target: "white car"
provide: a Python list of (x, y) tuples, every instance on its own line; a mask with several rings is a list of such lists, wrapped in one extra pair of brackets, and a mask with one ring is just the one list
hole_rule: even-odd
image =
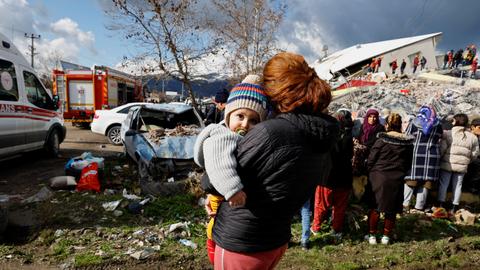
[(117, 145), (121, 145), (122, 141), (120, 137), (120, 128), (122, 123), (125, 119), (130, 109), (135, 107), (139, 107), (151, 103), (141, 102), (136, 102), (134, 103), (130, 103), (119, 106), (110, 110), (96, 110), (93, 120), (91, 124), (91, 131), (95, 133), (101, 134), (107, 136), (108, 141), (112, 144)]

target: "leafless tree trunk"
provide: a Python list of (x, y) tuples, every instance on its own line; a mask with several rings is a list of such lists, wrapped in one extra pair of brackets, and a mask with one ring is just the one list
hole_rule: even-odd
[(143, 67), (145, 72), (160, 71), (166, 76), (170, 77), (182, 82), (187, 90), (193, 106), (198, 110), (198, 108), (192, 88), (192, 82), (191, 66), (194, 61), (210, 53), (214, 53), (221, 39), (212, 37), (209, 32), (199, 20), (202, 11), (201, 6), (197, 1), (187, 0), (112, 0), (116, 8), (107, 12), (112, 18), (114, 23), (110, 25), (108, 29), (121, 31), (125, 34), (125, 38), (144, 48), (145, 52), (136, 57), (143, 60), (150, 59), (152, 64)]
[(286, 7), (281, 1), (257, 0), (211, 0), (214, 6), (209, 17), (213, 18), (208, 21), (208, 26), (216, 32), (218, 36), (223, 38), (231, 50), (228, 63), (231, 70), (235, 77), (240, 78), (247, 74), (260, 72), (265, 62), (276, 52), (275, 43), (275, 34), (282, 20), (285, 13)]

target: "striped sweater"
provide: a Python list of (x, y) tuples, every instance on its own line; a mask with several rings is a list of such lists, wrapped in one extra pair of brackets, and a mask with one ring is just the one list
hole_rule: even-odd
[(197, 164), (205, 169), (210, 181), (214, 188), (228, 200), (232, 196), (243, 189), (242, 183), (237, 171), (237, 161), (235, 155), (238, 143), (242, 138), (241, 136), (228, 129), (223, 121), (218, 124), (209, 124), (198, 136), (194, 148), (194, 159)]

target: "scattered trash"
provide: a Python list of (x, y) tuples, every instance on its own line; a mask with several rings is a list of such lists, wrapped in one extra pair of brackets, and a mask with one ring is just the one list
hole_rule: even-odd
[(192, 248), (195, 249), (197, 248), (197, 244), (196, 244), (193, 242), (189, 240), (185, 239), (180, 239), (179, 242), (184, 245)]
[(458, 229), (454, 226), (452, 224), (448, 224), (448, 228), (449, 228), (454, 231), (457, 232), (458, 232)]
[(141, 200), (142, 198), (134, 194), (128, 194), (128, 193), (126, 189), (123, 189), (123, 191), (122, 196), (127, 199), (130, 200)]
[(167, 182), (171, 183), (174, 182), (174, 177), (171, 177), (167, 179)]
[(78, 191), (93, 191), (100, 192), (100, 185), (98, 177), (98, 165), (95, 161), (82, 169), (82, 171), (80, 179), (78, 182), (76, 189)]
[(206, 199), (204, 197), (200, 197), (198, 200), (197, 205), (201, 207), (203, 207), (205, 204)]
[(456, 224), (470, 225), (474, 225), (476, 217), (477, 216), (473, 214), (467, 210), (463, 209), (459, 209), (455, 214)]
[(142, 212), (143, 206), (143, 205), (138, 202), (132, 202), (128, 204), (127, 209), (128, 209), (130, 213), (135, 214), (140, 214)]
[(59, 176), (49, 179), (49, 186), (54, 190), (72, 190), (76, 188), (77, 183), (74, 176)]
[(123, 211), (119, 210), (114, 210), (113, 213), (114, 216), (118, 217), (123, 215)]
[(149, 257), (155, 253), (155, 250), (151, 248), (145, 248), (144, 250), (135, 252), (129, 255), (132, 257), (138, 260), (143, 260)]
[(104, 195), (112, 195), (116, 194), (116, 191), (112, 189), (105, 189), (104, 191)]
[(66, 175), (75, 177), (75, 179), (79, 179), (81, 175), (82, 170), (86, 167), (92, 163), (97, 163), (98, 169), (99, 170), (103, 170), (104, 166), (104, 158), (95, 157), (89, 152), (85, 152), (80, 156), (79, 156), (72, 158), (66, 163), (65, 167), (65, 171)]
[(146, 234), (145, 233), (144, 230), (138, 230), (132, 233), (132, 235), (136, 237), (142, 235)]
[(189, 224), (189, 222), (178, 222), (180, 223), (171, 224), (169, 227), (168, 234), (172, 233), (176, 231), (185, 231), (187, 234), (187, 236), (190, 236), (190, 231), (188, 226)]
[(116, 200), (118, 201), (114, 201), (103, 203), (102, 206), (105, 210), (111, 212), (115, 210), (121, 202), (123, 200)]
[(39, 202), (44, 201), (52, 197), (54, 194), (48, 187), (44, 187), (34, 195), (30, 197), (23, 200), (22, 203), (28, 203)]
[(434, 218), (436, 218), (445, 219), (449, 217), (448, 213), (445, 208), (441, 207), (438, 207), (433, 211), (432, 216)]
[(54, 236), (57, 238), (63, 236), (65, 233), (63, 230), (59, 229), (55, 231)]

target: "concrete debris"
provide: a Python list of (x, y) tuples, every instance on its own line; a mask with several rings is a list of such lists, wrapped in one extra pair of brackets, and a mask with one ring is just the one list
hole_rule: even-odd
[[(443, 75), (431, 73), (423, 73), (416, 78), (408, 79), (409, 78), (401, 79), (397, 77), (389, 78), (378, 85), (361, 88), (353, 89), (346, 94), (335, 98), (329, 107), (330, 111), (334, 112), (341, 108), (346, 108), (356, 112), (360, 110), (366, 110), (369, 108), (386, 109), (401, 114), (402, 116), (415, 115), (418, 109), (421, 105), (428, 104), (432, 105), (437, 111), (438, 115), (443, 118), (458, 113), (465, 113), (468, 115), (480, 115), (480, 87), (474, 87), (463, 85), (456, 80), (460, 79)], [(474, 80), (466, 80), (469, 82)]]
[(116, 200), (118, 201), (114, 201), (103, 203), (102, 206), (106, 211), (112, 212), (118, 207), (122, 200)]
[(469, 225), (474, 225), (476, 219), (476, 215), (464, 209), (459, 209), (455, 214), (455, 218), (456, 222), (454, 223), (458, 224)]
[(54, 234), (55, 238), (57, 238), (62, 236), (66, 233), (64, 232), (66, 231), (59, 229), (57, 230), (56, 230)]
[(125, 189), (123, 189), (122, 196), (128, 200), (141, 200), (142, 198), (134, 194), (128, 194), (127, 190)]
[(155, 253), (155, 250), (151, 248), (146, 248), (140, 251), (135, 252), (129, 255), (132, 257), (138, 260), (143, 260), (149, 257)]
[(152, 130), (149, 131), (148, 135), (146, 135), (147, 139), (148, 139), (157, 144), (160, 144), (160, 142), (163, 137), (180, 136), (193, 136), (198, 134), (199, 132), (199, 127), (195, 125), (182, 126), (180, 125), (173, 129), (168, 129), (160, 128)]
[(28, 203), (39, 202), (47, 200), (51, 198), (54, 194), (48, 187), (44, 187), (34, 195), (30, 197), (23, 200), (22, 203)]

